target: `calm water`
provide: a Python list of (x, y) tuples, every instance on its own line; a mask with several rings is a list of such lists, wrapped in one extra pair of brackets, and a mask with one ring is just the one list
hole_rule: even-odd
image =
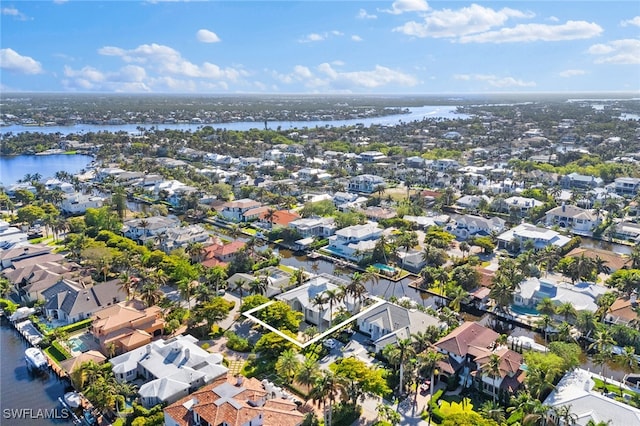
[[(435, 119), (465, 119), (471, 117), (467, 114), (456, 114), (456, 106), (442, 106), (428, 106), (408, 108), (409, 113), (382, 117), (375, 117), (358, 119), (318, 121), (269, 121), (266, 126), (270, 129), (296, 129), (322, 127), (331, 127), (350, 126), (361, 124), (367, 127), (374, 125), (392, 125), (430, 118)], [(128, 133), (139, 133), (139, 127), (149, 128), (194, 131), (206, 125), (216, 128), (223, 129), (241, 131), (264, 128), (264, 122), (257, 121), (202, 124), (150, 124), (100, 125), (80, 124), (72, 126), (58, 126), (36, 127), (15, 125), (0, 127), (0, 134), (11, 132), (15, 133), (26, 132), (57, 133), (64, 135), (75, 133), (83, 133), (105, 131), (113, 132), (124, 131)]]
[(35, 375), (28, 371), (24, 358), (24, 350), (29, 346), (3, 318), (0, 323), (0, 425), (33, 426), (52, 424), (68, 423), (67, 421), (39, 418), (41, 419), (7, 419), (5, 410), (32, 409), (35, 416), (38, 409), (49, 410), (60, 408), (57, 398), (65, 394), (65, 382), (59, 381), (53, 373), (46, 373)]
[(71, 155), (58, 154), (54, 155), (23, 155), (12, 157), (0, 157), (0, 185), (7, 186), (14, 184), (21, 179), (27, 174), (32, 174), (39, 173), (44, 178), (51, 178), (59, 171), (65, 171), (72, 174), (76, 174), (86, 167), (93, 161), (93, 157), (85, 155)]

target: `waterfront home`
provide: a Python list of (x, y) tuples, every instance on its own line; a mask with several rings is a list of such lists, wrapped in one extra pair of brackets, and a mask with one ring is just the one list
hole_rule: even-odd
[(54, 178), (52, 179), (47, 179), (44, 183), (45, 188), (50, 191), (54, 190), (58, 190), (66, 194), (71, 194), (75, 192), (73, 184), (66, 182)]
[(444, 226), (450, 221), (450, 216), (446, 215), (430, 216), (416, 216), (404, 215), (403, 219), (410, 222), (416, 226), (421, 229), (426, 229), (433, 226)]
[(451, 222), (448, 223), (445, 229), (446, 231), (451, 233), (460, 239), (463, 240), (476, 236), (485, 236), (490, 235), (493, 233), (498, 233), (503, 231), (505, 227), (505, 220), (497, 217), (493, 217), (489, 219), (483, 217), (471, 215), (464, 215), (456, 218)]
[(377, 222), (381, 220), (394, 218), (398, 215), (395, 209), (377, 206), (369, 206), (362, 210), (362, 212), (369, 220)]
[(634, 242), (640, 245), (640, 223), (638, 223), (627, 221), (621, 221), (615, 223), (613, 227), (614, 232), (612, 237), (619, 239)]
[(124, 222), (122, 230), (124, 236), (133, 240), (144, 243), (146, 240), (155, 238), (157, 236), (180, 226), (180, 219), (176, 216), (170, 215), (168, 216), (154, 216), (145, 218), (128, 220)]
[(619, 177), (614, 180), (614, 190), (616, 194), (627, 197), (632, 197), (640, 192), (640, 178), (623, 177)]
[(497, 237), (498, 243), (498, 248), (507, 249), (518, 252), (528, 244), (533, 244), (533, 248), (538, 250), (551, 245), (558, 247), (562, 247), (570, 241), (570, 238), (548, 228), (537, 227), (533, 224), (523, 223), (501, 234)]
[[(42, 292), (54, 285), (62, 279), (92, 283), (92, 278), (75, 263), (62, 263), (63, 259), (61, 255), (52, 254), (39, 257), (43, 259), (26, 259), (22, 261), (14, 263), (13, 267), (3, 271), (3, 275), (10, 281), (20, 299), (28, 303), (44, 299)], [(50, 257), (52, 260), (45, 260)]]
[[(510, 396), (515, 394), (523, 385), (526, 376), (526, 372), (523, 363), (524, 360), (522, 355), (504, 346), (498, 346), (491, 350), (487, 350), (477, 356), (474, 361), (478, 369), (475, 375), (476, 382), (479, 389), (486, 394), (492, 397)], [(496, 355), (499, 361), (498, 366), (498, 375), (491, 371), (489, 365), (492, 355)]]
[(553, 208), (546, 212), (546, 218), (545, 222), (547, 226), (557, 225), (568, 230), (573, 233), (583, 235), (591, 235), (594, 228), (601, 223), (601, 219), (595, 211), (583, 209), (576, 206), (563, 204), (563, 205)]
[(454, 206), (461, 209), (466, 210), (477, 210), (484, 201), (487, 205), (491, 202), (491, 198), (485, 195), (464, 195), (456, 200)]
[(502, 211), (506, 213), (510, 213), (514, 209), (518, 212), (520, 216), (526, 216), (532, 208), (543, 206), (544, 203), (533, 198), (522, 197), (518, 196), (512, 196), (504, 199), (504, 203), (503, 208), (498, 211)]
[(125, 173), (125, 170), (115, 167), (107, 167), (103, 168), (97, 169), (94, 179), (97, 182), (103, 182), (106, 180), (111, 179), (115, 180), (120, 174)]
[(548, 298), (558, 305), (568, 302), (572, 304), (577, 311), (586, 310), (594, 313), (598, 308), (597, 302), (602, 295), (608, 291), (606, 287), (598, 285), (594, 283), (584, 282), (573, 284), (562, 282), (553, 282), (547, 279), (531, 277), (520, 283), (519, 287), (513, 296), (514, 305), (534, 309), (543, 299)]
[(631, 263), (631, 259), (627, 256), (608, 250), (591, 247), (586, 248), (578, 247), (568, 252), (565, 257), (577, 258), (583, 256), (595, 260), (599, 259), (603, 260), (612, 273), (620, 269), (630, 267)]
[(27, 233), (23, 231), (16, 227), (10, 226), (10, 224), (4, 220), (0, 220), (0, 248), (7, 248), (12, 246), (18, 243), (26, 243), (28, 239)]
[(220, 211), (220, 215), (224, 219), (228, 221), (235, 222), (246, 222), (247, 218), (246, 213), (254, 210), (254, 211), (262, 207), (262, 204), (256, 201), (251, 199), (246, 198), (225, 203), (222, 210)]
[(320, 181), (331, 179), (332, 175), (324, 170), (316, 168), (301, 168), (296, 172), (292, 173), (292, 178), (297, 179), (308, 182), (315, 180)]
[(335, 221), (333, 217), (321, 217), (313, 216), (313, 217), (298, 219), (290, 222), (288, 226), (300, 233), (303, 238), (316, 237), (323, 238), (327, 238), (334, 234), (336, 230)]
[(443, 172), (452, 170), (456, 170), (461, 166), (456, 160), (450, 159), (438, 159), (433, 161), (430, 166), (432, 170)]
[(628, 297), (620, 297), (614, 301), (607, 311), (603, 321), (608, 324), (615, 324), (630, 325), (638, 320), (638, 310), (637, 295), (633, 293)]
[(167, 253), (178, 248), (185, 247), (190, 243), (202, 243), (205, 245), (211, 244), (213, 241), (211, 234), (201, 225), (196, 224), (188, 226), (170, 229), (165, 232), (163, 240), (158, 242), (160, 249)]
[(408, 309), (389, 302), (384, 303), (372, 309), (368, 310), (366, 314), (357, 319), (357, 326), (359, 331), (370, 337), (376, 353), (380, 352), (389, 344), (394, 345), (400, 340), (409, 338), (416, 332), (425, 330), (429, 326), (433, 326), (441, 328), (445, 325), (438, 319), (424, 312), (414, 309)]
[(156, 306), (145, 307), (143, 303), (137, 300), (132, 300), (112, 305), (97, 311), (91, 316), (92, 320), (90, 331), (94, 338), (95, 342), (99, 344), (103, 354), (111, 356), (124, 353), (145, 345), (151, 342), (153, 338), (162, 335), (165, 324), (162, 314), (162, 309)]
[(300, 219), (300, 215), (294, 211), (290, 210), (281, 210), (273, 211), (273, 214), (270, 213), (269, 209), (268, 209), (259, 215), (259, 221), (258, 226), (269, 229), (281, 227), (286, 227), (292, 222), (296, 220)]
[(71, 376), (71, 374), (82, 366), (82, 364), (91, 361), (99, 365), (105, 364), (107, 358), (101, 353), (95, 350), (89, 350), (78, 355), (74, 357), (60, 362), (60, 367)]
[(368, 222), (361, 225), (354, 225), (337, 230), (333, 236), (329, 237), (329, 244), (326, 249), (332, 254), (350, 260), (357, 261), (368, 253), (372, 251), (377, 241), (384, 231), (373, 222)]
[(104, 202), (103, 197), (79, 193), (74, 193), (66, 196), (60, 205), (60, 209), (64, 214), (77, 215), (86, 213), (88, 208), (101, 208)]
[(46, 316), (52, 320), (70, 324), (88, 318), (97, 311), (103, 308), (120, 302), (126, 300), (127, 295), (121, 288), (121, 283), (119, 279), (109, 281), (90, 286), (68, 280), (63, 279), (41, 293), (45, 301), (43, 308)]
[(356, 301), (349, 296), (339, 300), (335, 300), (330, 305), (327, 295), (327, 291), (335, 292), (340, 291), (339, 288), (348, 285), (348, 281), (326, 274), (321, 274), (314, 277), (302, 285), (298, 287), (276, 296), (276, 299), (283, 301), (289, 305), (293, 310), (303, 313), (305, 321), (316, 326), (321, 330), (325, 330), (331, 326), (333, 319), (332, 317), (341, 309), (345, 309), (350, 312), (353, 312), (356, 306)]
[(396, 253), (398, 257), (402, 268), (415, 273), (419, 273), (426, 265), (423, 252), (418, 250), (412, 249), (407, 250), (401, 250)]
[(602, 186), (604, 182), (601, 178), (589, 175), (582, 175), (578, 173), (573, 172), (560, 178), (559, 181), (560, 186), (565, 189), (578, 189), (587, 190)]
[(467, 379), (470, 383), (470, 373), (476, 369), (473, 364), (475, 359), (491, 352), (495, 345), (495, 341), (500, 337), (498, 333), (475, 322), (467, 321), (434, 343), (435, 348), (441, 353), (445, 355), (445, 359), (439, 363), (441, 377), (446, 380), (450, 376), (454, 375), (457, 371), (462, 371), (463, 384), (467, 385)]
[(275, 266), (265, 268), (258, 270), (254, 274), (257, 280), (265, 280), (267, 284), (266, 292), (265, 295), (270, 298), (287, 290), (297, 284), (297, 282), (292, 282), (292, 277), (291, 273), (285, 271)]
[(281, 389), (266, 381), (261, 382), (254, 378), (228, 375), (217, 379), (212, 383), (177, 401), (164, 409), (164, 425), (170, 426), (212, 425), (301, 426), (306, 416), (297, 410), (297, 406), (292, 398), (286, 398)]
[(386, 184), (384, 178), (375, 175), (367, 174), (363, 174), (351, 178), (348, 184), (348, 190), (353, 192), (357, 192), (370, 194), (378, 190), (378, 188), (384, 188)]
[(544, 401), (543, 405), (549, 407), (549, 415), (554, 424), (567, 426), (563, 419), (558, 416), (553, 410), (560, 407), (569, 407), (577, 425), (587, 425), (591, 420), (595, 424), (602, 422), (613, 425), (640, 426), (640, 410), (625, 403), (609, 397), (594, 389), (596, 384), (592, 378), (592, 373), (578, 367), (567, 372)]
[(115, 377), (119, 382), (131, 382), (139, 378), (146, 382), (138, 390), (142, 405), (148, 408), (161, 403), (171, 404), (179, 399), (188, 395), (201, 387), (227, 375), (228, 369), (222, 365), (223, 357), (219, 354), (210, 353), (198, 346), (198, 340), (190, 335), (180, 335), (167, 340), (158, 340), (123, 354), (110, 359)]

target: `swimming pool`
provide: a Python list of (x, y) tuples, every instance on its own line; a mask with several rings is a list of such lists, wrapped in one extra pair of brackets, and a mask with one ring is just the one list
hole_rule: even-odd
[(539, 315), (539, 313), (535, 308), (527, 307), (516, 305), (511, 305), (511, 310), (515, 313), (521, 315)]
[(76, 337), (73, 337), (68, 339), (68, 345), (71, 350), (75, 352), (86, 352), (88, 348), (85, 344), (81, 339)]
[(384, 264), (378, 263), (376, 263), (372, 265), (372, 266), (381, 271), (393, 273), (395, 273), (395, 268)]

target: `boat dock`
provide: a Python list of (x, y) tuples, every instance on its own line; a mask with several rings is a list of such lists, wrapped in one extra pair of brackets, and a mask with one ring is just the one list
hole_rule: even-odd
[(14, 324), (16, 330), (33, 346), (38, 346), (42, 341), (44, 336), (39, 332), (30, 320), (26, 320), (19, 323)]

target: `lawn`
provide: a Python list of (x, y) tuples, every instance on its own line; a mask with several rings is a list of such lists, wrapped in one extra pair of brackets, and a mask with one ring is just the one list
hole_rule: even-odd
[(257, 232), (255, 229), (251, 228), (241, 228), (241, 232), (248, 235), (255, 236)]

